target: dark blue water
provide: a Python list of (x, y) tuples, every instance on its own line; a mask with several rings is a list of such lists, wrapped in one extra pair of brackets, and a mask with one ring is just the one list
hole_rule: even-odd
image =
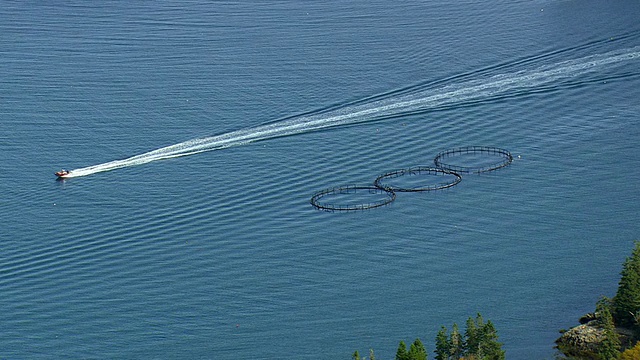
[[(399, 341), (421, 337), (431, 352), (440, 325), (461, 324), (478, 311), (495, 323), (509, 359), (551, 359), (558, 329), (571, 327), (603, 295), (614, 295), (622, 262), (640, 235), (640, 152), (638, 148), (640, 103), (640, 3), (633, 1), (402, 2), (396, 5), (385, 1), (244, 3), (191, 1), (177, 4), (157, 2), (110, 2), (103, 5), (6, 2), (0, 9), (0, 221), (0, 358), (83, 358), (348, 359), (353, 351), (374, 348), (379, 359), (392, 358)], [(468, 144), (508, 148), (516, 158), (509, 167), (491, 173), (465, 176), (458, 186), (436, 193), (401, 193), (391, 205), (370, 211), (338, 213), (316, 211), (308, 201), (316, 191), (346, 184), (370, 185), (379, 174), (399, 168), (430, 165), (438, 151)], [(355, 120), (294, 134), (281, 133), (247, 144), (59, 181), (52, 174), (61, 168), (77, 169), (128, 157), (190, 140), (263, 125), (352, 114), (359, 109), (369, 111)], [(410, 98), (418, 107), (393, 108)], [(505, 85), (483, 92), (486, 86), (506, 79)], [(431, 97), (448, 94), (441, 104)]]

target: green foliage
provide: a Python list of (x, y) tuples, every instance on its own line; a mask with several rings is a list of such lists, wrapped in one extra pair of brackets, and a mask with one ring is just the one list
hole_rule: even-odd
[(505, 352), (502, 348), (502, 344), (498, 342), (498, 338), (497, 331), (494, 326), (490, 320), (480, 329), (481, 337), (479, 341), (479, 347), (478, 351), (476, 355), (482, 359), (491, 360), (505, 360)]
[[(358, 351), (355, 351), (351, 358), (354, 360), (367, 360), (367, 358), (365, 357), (360, 357), (360, 355)], [(369, 354), (369, 360), (375, 360), (375, 355), (373, 349), (370, 349)]]
[[(502, 348), (502, 344), (498, 342), (498, 336), (495, 327), (491, 321), (485, 322), (481, 315), (478, 313), (475, 319), (470, 317), (467, 321), (465, 333), (463, 337), (459, 330), (458, 325), (454, 323), (450, 335), (446, 327), (442, 326), (436, 337), (436, 360), (505, 360), (505, 352)], [(428, 354), (426, 349), (420, 339), (416, 339), (410, 346), (408, 351), (405, 341), (400, 341), (394, 360), (427, 360)], [(351, 357), (355, 360), (366, 360), (366, 358), (361, 358), (357, 350)], [(370, 352), (370, 360), (375, 360), (373, 349)]]
[(396, 353), (395, 360), (409, 360), (409, 356), (408, 352), (406, 348), (406, 345), (404, 341), (400, 341), (398, 348)]
[(409, 351), (407, 351), (405, 341), (400, 341), (399, 345), (397, 350), (395, 360), (427, 360), (427, 352), (423, 344), (420, 339), (416, 339), (411, 345)]
[(444, 326), (442, 326), (436, 337), (436, 347), (435, 351), (436, 355), (435, 360), (448, 360), (450, 357), (450, 353), (452, 346), (451, 342), (447, 335), (447, 328)]
[(464, 347), (464, 352), (468, 354), (478, 354), (480, 344), (479, 343), (481, 339), (480, 332), (482, 326), (484, 326), (484, 322), (482, 316), (478, 313), (475, 321), (470, 317), (467, 319), (466, 324), (465, 336)]
[(481, 315), (477, 314), (476, 320), (470, 317), (467, 321), (464, 339), (462, 337), (455, 323), (452, 329), (451, 334), (447, 337), (447, 330), (443, 326), (436, 337), (436, 359), (441, 360), (475, 359), (490, 360), (505, 360), (505, 353), (502, 349), (502, 344), (498, 342), (498, 336), (495, 327), (491, 321), (485, 322)]
[(410, 349), (408, 355), (408, 359), (411, 360), (427, 360), (427, 352), (423, 344), (420, 340), (421, 339), (417, 339), (411, 344)]
[(617, 359), (620, 355), (619, 349), (621, 344), (620, 345), (619, 337), (616, 331), (612, 315), (610, 310), (611, 308), (611, 301), (604, 296), (596, 305), (596, 313), (598, 317), (600, 326), (601, 326), (604, 332), (604, 338), (597, 350), (597, 356), (603, 360)]
[(454, 358), (458, 358), (463, 355), (464, 347), (464, 340), (459, 330), (458, 325), (454, 322), (452, 329), (449, 340), (451, 344), (450, 352), (450, 356)]
[(636, 319), (637, 312), (640, 312), (640, 242), (636, 241), (635, 246), (630, 257), (625, 260), (621, 274), (621, 278), (617, 292), (614, 298), (614, 317), (617, 323), (621, 325), (633, 326), (637, 326)]

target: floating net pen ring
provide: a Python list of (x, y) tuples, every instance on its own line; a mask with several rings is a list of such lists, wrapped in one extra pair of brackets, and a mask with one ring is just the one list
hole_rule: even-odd
[[(446, 169), (429, 167), (412, 167), (414, 168), (402, 169), (388, 172), (377, 177), (374, 182), (375, 187), (386, 190), (396, 192), (418, 192), (439, 190), (454, 186), (459, 183), (462, 179), (460, 175), (452, 171)], [(407, 188), (385, 185), (384, 181), (388, 179), (396, 178), (408, 175), (422, 175), (422, 174), (443, 176), (450, 175), (453, 177), (452, 181), (413, 188)]]
[[(509, 151), (504, 149), (494, 147), (474, 146), (467, 147), (463, 147), (446, 150), (438, 153), (434, 159), (435, 167), (455, 172), (474, 173), (481, 173), (496, 170), (509, 165), (513, 161), (513, 157)], [(498, 155), (502, 157), (500, 161), (486, 165), (480, 166), (462, 166), (443, 162), (447, 158), (467, 154), (473, 154)]]
[[(393, 191), (373, 186), (360, 186), (350, 185), (348, 186), (344, 186), (336, 187), (320, 191), (313, 195), (310, 201), (315, 208), (326, 211), (348, 211), (367, 210), (387, 205), (394, 201), (397, 195)], [(324, 197), (332, 195), (355, 194), (364, 191), (373, 195), (382, 194), (386, 196), (383, 199), (375, 201), (353, 204), (335, 204), (322, 201)]]

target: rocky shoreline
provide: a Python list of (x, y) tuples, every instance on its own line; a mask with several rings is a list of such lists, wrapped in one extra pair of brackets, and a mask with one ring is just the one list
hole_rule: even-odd
[[(596, 313), (589, 313), (580, 318), (580, 325), (574, 327), (565, 331), (561, 331), (562, 335), (555, 341), (557, 345), (557, 349), (566, 356), (570, 357), (585, 358), (589, 359), (593, 358), (593, 354), (597, 353), (606, 337), (605, 332), (599, 319)], [(615, 327), (615, 332), (618, 334), (622, 350), (634, 345), (638, 339), (636, 339), (633, 330), (625, 327)]]

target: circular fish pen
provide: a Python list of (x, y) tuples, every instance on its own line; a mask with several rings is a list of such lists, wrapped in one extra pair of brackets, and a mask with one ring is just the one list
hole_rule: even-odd
[[(492, 171), (499, 169), (508, 165), (513, 161), (513, 157), (510, 152), (504, 149), (494, 147), (472, 146), (467, 147), (463, 147), (446, 150), (438, 153), (434, 159), (435, 167), (454, 172), (473, 173), (480, 173)], [(453, 163), (451, 160), (457, 160), (463, 162), (463, 165)]]
[[(366, 210), (381, 207), (389, 204), (395, 200), (396, 196), (395, 192), (385, 189), (373, 186), (360, 186), (350, 185), (331, 188), (319, 192), (313, 195), (310, 202), (316, 209), (327, 211), (347, 211)], [(348, 202), (349, 198), (358, 198), (360, 197), (364, 199), (360, 202)], [(365, 201), (367, 197), (377, 197), (381, 194), (380, 199), (369, 200)], [(331, 202), (326, 200), (331, 197), (336, 198)]]
[[(513, 157), (510, 152), (504, 149), (493, 147), (471, 146), (441, 151), (434, 159), (435, 167), (426, 167), (422, 166), (396, 170), (382, 174), (375, 179), (373, 186), (359, 186), (353, 185), (336, 187), (320, 191), (313, 195), (310, 201), (311, 205), (317, 209), (331, 212), (338, 211), (352, 211), (373, 209), (387, 205), (396, 200), (396, 192), (421, 192), (445, 189), (456, 185), (463, 179), (459, 173), (479, 173), (493, 171), (511, 164)], [(439, 180), (424, 184), (425, 176), (435, 177)]]
[[(381, 175), (376, 178), (374, 182), (374, 186), (388, 191), (399, 192), (418, 192), (439, 190), (448, 188), (454, 186), (460, 182), (462, 178), (459, 174), (445, 169), (429, 167), (412, 167), (412, 168), (396, 170)], [(420, 176), (418, 175), (425, 175), (438, 177), (444, 180), (426, 185), (420, 184), (411, 187), (388, 185), (386, 181), (393, 179), (404, 177)]]

